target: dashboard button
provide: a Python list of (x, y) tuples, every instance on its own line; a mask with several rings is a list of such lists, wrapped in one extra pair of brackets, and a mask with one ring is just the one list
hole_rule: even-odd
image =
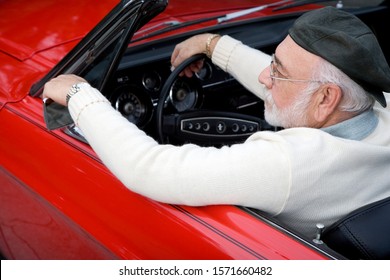
[(216, 129), (217, 133), (222, 134), (226, 131), (226, 126), (225, 122), (219, 121), (216, 126)]
[(194, 128), (194, 124), (193, 126), (192, 122), (186, 122), (185, 124), (185, 128), (189, 130), (192, 130)]
[(232, 131), (235, 133), (237, 133), (239, 130), (239, 125), (237, 123), (233, 123), (232, 127)]
[(203, 132), (204, 131), (206, 132), (210, 130), (210, 124), (208, 122), (204, 122), (202, 125)]

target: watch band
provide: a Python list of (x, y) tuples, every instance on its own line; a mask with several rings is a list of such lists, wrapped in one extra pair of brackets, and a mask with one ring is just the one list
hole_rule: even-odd
[(70, 98), (81, 90), (81, 84), (84, 84), (82, 83), (76, 83), (78, 84), (73, 84), (69, 90), (66, 96), (66, 104), (68, 105)]
[(216, 38), (218, 38), (222, 36), (218, 34), (213, 34), (209, 36), (206, 42), (206, 49), (205, 47), (206, 51), (205, 52), (207, 57), (210, 58), (211, 58), (212, 55), (211, 50), (211, 42)]

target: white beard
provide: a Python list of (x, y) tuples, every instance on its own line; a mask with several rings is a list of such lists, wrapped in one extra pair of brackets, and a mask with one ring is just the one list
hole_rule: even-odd
[(308, 127), (307, 112), (311, 97), (311, 91), (309, 94), (303, 90), (296, 100), (288, 107), (283, 109), (279, 109), (276, 105), (270, 92), (266, 90), (265, 97), (265, 119), (270, 125), (275, 126), (286, 128), (299, 127)]

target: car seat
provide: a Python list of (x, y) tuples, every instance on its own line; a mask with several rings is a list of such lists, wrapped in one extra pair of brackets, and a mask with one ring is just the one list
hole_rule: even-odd
[(334, 224), (324, 231), (322, 238), (325, 244), (337, 252), (349, 259), (390, 259), (390, 197), (384, 199), (362, 207), (352, 212), (342, 219)]

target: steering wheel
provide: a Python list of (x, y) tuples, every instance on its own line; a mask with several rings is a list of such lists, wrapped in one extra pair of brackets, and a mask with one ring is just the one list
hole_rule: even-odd
[(261, 130), (273, 130), (274, 128), (270, 126), (261, 118), (241, 113), (228, 111), (222, 111), (210, 109), (197, 109), (169, 115), (164, 115), (164, 106), (166, 101), (169, 96), (171, 88), (181, 72), (192, 63), (199, 60), (207, 58), (205, 54), (197, 54), (182, 62), (178, 67), (174, 69), (167, 79), (162, 88), (158, 102), (156, 112), (156, 116), (158, 139), (160, 143), (166, 143), (166, 136), (173, 135), (187, 142), (196, 142), (202, 145), (207, 145), (220, 146), (224, 144), (230, 144), (244, 141), (248, 137), (255, 132)]
[(205, 54), (196, 54), (196, 55), (189, 57), (173, 70), (167, 79), (162, 88), (158, 102), (156, 112), (157, 126), (158, 138), (161, 143), (165, 143), (165, 139), (163, 131), (164, 124), (163, 121), (163, 111), (165, 102), (169, 96), (170, 90), (173, 84), (176, 80), (180, 73), (192, 63), (199, 60), (203, 59), (207, 57)]

